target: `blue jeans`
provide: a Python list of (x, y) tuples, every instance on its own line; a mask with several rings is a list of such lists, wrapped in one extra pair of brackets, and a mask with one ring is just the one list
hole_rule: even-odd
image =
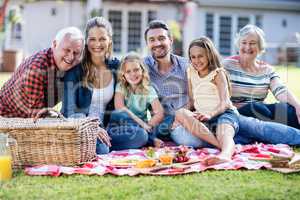
[(243, 106), (238, 109), (239, 113), (245, 116), (252, 117), (265, 121), (268, 121), (280, 123), (300, 129), (300, 124), (298, 123), (298, 119), (296, 113), (295, 108), (287, 103), (283, 103), (265, 104), (261, 102), (253, 102), (247, 104)]
[(213, 147), (213, 146), (206, 142), (200, 139), (192, 134), (182, 126), (178, 126), (171, 132), (170, 136), (173, 141), (178, 145), (182, 145), (189, 146), (195, 148), (197, 148), (202, 147), (200, 148), (207, 147)]
[[(300, 146), (300, 130), (295, 128), (278, 123), (273, 122), (269, 122), (260, 120), (250, 117), (240, 115), (238, 116), (239, 124), (239, 131), (235, 134), (234, 138), (235, 144), (250, 144), (256, 142), (260, 142), (270, 144), (281, 144), (279, 143), (286, 144), (296, 146)], [(178, 144), (184, 144), (188, 146), (199, 147), (207, 147), (208, 144), (200, 139), (194, 136), (188, 132), (183, 127), (179, 127), (174, 130), (171, 134), (172, 139)]]
[(99, 139), (97, 139), (96, 148), (96, 154), (99, 154), (97, 155), (101, 154), (105, 154), (109, 153), (109, 148), (106, 144), (102, 143)]
[(111, 138), (112, 150), (116, 150), (131, 149), (140, 148), (147, 144), (149, 137), (149, 133), (136, 123), (126, 112), (122, 111), (112, 111), (110, 121), (107, 128), (107, 131)]
[(300, 130), (289, 126), (284, 125), (280, 123), (264, 121), (256, 119), (257, 118), (248, 117), (241, 115), (239, 117), (239, 131), (234, 138), (235, 142), (241, 144), (247, 144), (255, 142), (259, 142), (273, 144), (277, 144), (281, 143), (296, 146), (300, 146)]
[(237, 110), (228, 109), (223, 113), (216, 116), (215, 116), (206, 122), (205, 123), (206, 126), (208, 127), (210, 131), (215, 132), (216, 132), (216, 127), (220, 124), (227, 124), (231, 125), (234, 129), (235, 133), (238, 131), (239, 127), (239, 122), (238, 118), (239, 112), (238, 114)]
[(155, 127), (153, 131), (153, 135), (154, 135), (159, 138), (163, 140), (170, 140), (170, 133), (172, 132), (171, 127), (174, 121), (175, 117), (174, 115), (170, 114), (165, 114), (164, 119), (159, 125)]

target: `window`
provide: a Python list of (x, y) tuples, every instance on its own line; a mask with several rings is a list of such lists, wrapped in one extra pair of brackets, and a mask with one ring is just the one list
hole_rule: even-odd
[(142, 19), (141, 12), (129, 12), (128, 19), (128, 51), (136, 51), (141, 48), (141, 31), (142, 31), (141, 27)]
[(107, 8), (106, 7), (103, 11), (104, 16), (108, 18), (112, 25), (113, 31), (113, 48), (115, 55), (119, 57), (126, 53), (130, 51), (136, 51), (142, 54), (145, 49), (143, 45), (144, 45), (144, 34), (143, 32), (150, 21), (157, 19), (157, 12), (155, 9), (147, 8), (139, 9), (139, 7), (119, 8), (112, 7), (111, 9)]
[(109, 11), (108, 16), (109, 21), (112, 23), (113, 33), (113, 51), (116, 52), (121, 52), (121, 47), (122, 29), (122, 12), (120, 11)]
[(255, 18), (255, 25), (261, 28), (262, 28), (262, 16), (258, 15), (256, 15)]
[(152, 21), (153, 20), (157, 19), (157, 12), (155, 11), (148, 11), (148, 23)]
[(242, 28), (248, 24), (250, 23), (249, 17), (238, 17), (238, 23), (237, 32), (239, 32), (241, 28)]
[(206, 16), (206, 36), (209, 37), (213, 42), (213, 36), (214, 28), (213, 30), (214, 24), (214, 23), (213, 19), (214, 15), (210, 13), (207, 13)]
[(219, 50), (222, 55), (230, 55), (231, 53), (231, 24), (232, 20), (230, 16), (221, 16), (220, 19), (220, 27), (219, 44)]

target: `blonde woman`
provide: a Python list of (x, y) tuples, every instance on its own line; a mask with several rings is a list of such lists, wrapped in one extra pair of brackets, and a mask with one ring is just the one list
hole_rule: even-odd
[[(112, 58), (112, 28), (110, 23), (103, 17), (95, 17), (87, 21), (85, 33), (85, 38), (86, 42), (84, 50), (82, 62), (74, 68), (66, 73), (64, 80), (64, 94), (62, 112), (66, 117), (78, 118), (79, 117), (98, 117), (103, 125), (104, 126), (108, 123), (110, 111), (114, 110), (113, 99), (115, 86), (117, 81), (116, 78), (116, 72), (119, 65), (119, 60)], [(97, 153), (109, 152), (107, 146), (97, 145)], [(105, 130), (103, 129), (107, 136), (103, 138), (103, 142), (110, 146), (109, 138)]]

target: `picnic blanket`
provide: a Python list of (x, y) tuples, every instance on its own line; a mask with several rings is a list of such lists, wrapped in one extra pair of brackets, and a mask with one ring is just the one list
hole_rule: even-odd
[[(293, 150), (287, 145), (281, 144), (274, 145), (266, 144), (254, 144), (252, 145), (236, 145), (232, 161), (220, 164), (209, 166), (207, 166), (201, 161), (208, 156), (218, 154), (219, 150), (211, 148), (207, 148), (195, 149), (189, 148), (187, 155), (189, 157), (189, 161), (182, 163), (177, 163), (169, 165), (164, 165), (158, 166), (148, 169), (140, 169), (135, 166), (135, 162), (147, 159), (147, 149), (132, 149), (120, 151), (112, 151), (111, 153), (104, 155), (98, 155), (95, 161), (86, 163), (81, 166), (73, 167), (69, 167), (53, 165), (47, 165), (28, 167), (24, 170), (27, 175), (39, 175), (58, 176), (62, 174), (70, 175), (73, 174), (100, 175), (110, 174), (119, 176), (126, 175), (133, 176), (141, 174), (154, 175), (174, 175), (191, 173), (196, 172), (200, 172), (211, 169), (220, 170), (231, 170), (244, 169), (255, 170), (263, 168), (269, 169), (273, 166), (267, 161), (271, 156), (286, 157), (292, 157), (294, 154)], [(164, 149), (155, 149), (155, 153), (162, 151)], [(177, 147), (168, 147), (171, 148), (179, 148)]]

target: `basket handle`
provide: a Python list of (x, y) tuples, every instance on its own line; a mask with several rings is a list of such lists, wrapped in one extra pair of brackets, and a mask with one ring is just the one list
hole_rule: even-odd
[(56, 109), (50, 108), (43, 108), (43, 109), (39, 111), (33, 121), (36, 122), (39, 118), (45, 114), (48, 114), (46, 115), (52, 118), (58, 118), (62, 120), (63, 121), (67, 121), (67, 120), (60, 112), (55, 110)]

